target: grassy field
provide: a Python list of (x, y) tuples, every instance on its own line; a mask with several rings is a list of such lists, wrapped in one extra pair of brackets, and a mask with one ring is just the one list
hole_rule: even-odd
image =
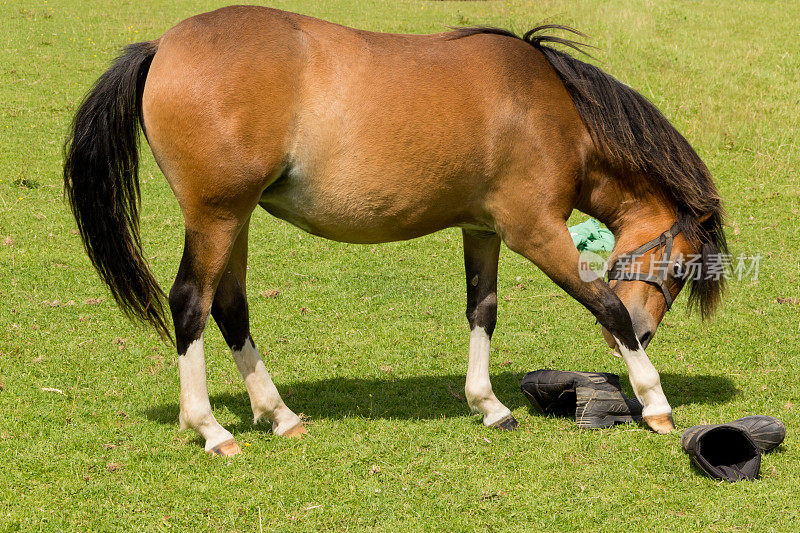
[[(661, 437), (633, 424), (596, 432), (578, 431), (572, 421), (531, 415), (517, 387), (523, 373), (540, 367), (625, 372), (623, 363), (610, 355), (590, 315), (523, 259), (502, 250), (499, 318), (490, 368), (497, 396), (511, 408), (522, 426), (514, 434), (486, 430), (461, 399), (468, 341), (459, 231), (450, 230), (415, 241), (376, 246), (344, 245), (314, 238), (259, 211), (251, 227), (250, 287), (253, 334), (288, 405), (309, 417), (310, 435), (299, 442), (272, 437), (267, 426), (253, 428), (247, 395), (216, 326), (206, 335), (211, 401), (218, 419), (235, 434), (245, 453), (227, 461), (206, 456), (195, 434), (177, 432), (178, 380), (175, 354), (150, 331), (125, 321), (91, 269), (61, 195), (61, 145), (78, 100), (124, 43), (155, 38), (183, 18), (224, 4), (207, 0), (126, 0), (119, 2), (50, 0), (0, 1), (0, 530), (317, 530), (321, 529), (446, 530), (794, 530), (800, 518), (800, 456), (795, 429), (800, 422), (799, 337), (800, 147), (800, 5), (796, 2), (576, 1), (490, 2), (273, 1), (272, 5), (367, 29), (396, 32), (435, 32), (453, 24), (493, 24), (520, 32), (541, 21), (567, 23), (591, 34), (601, 66), (654, 101), (688, 138), (710, 167), (726, 201), (732, 252), (762, 255), (759, 279), (731, 283), (723, 309), (711, 323), (686, 314), (683, 294), (648, 350), (675, 410), (676, 433)], [(698, 423), (728, 421), (750, 413), (782, 417), (789, 430), (784, 445), (763, 460), (761, 481), (724, 485), (699, 475), (679, 448), (680, 430)], [(144, 246), (162, 286), (169, 287), (178, 265), (183, 221), (168, 187), (146, 148), (142, 182)]]

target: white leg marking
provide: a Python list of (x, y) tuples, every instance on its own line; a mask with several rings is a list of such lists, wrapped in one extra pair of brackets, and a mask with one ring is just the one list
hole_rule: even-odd
[(476, 327), (471, 332), (469, 358), (465, 389), (466, 398), (471, 409), (484, 415), (483, 423), (489, 426), (512, 414), (511, 411), (498, 400), (492, 390), (489, 373), (490, 338), (483, 327)]
[(615, 337), (616, 342), (628, 369), (631, 384), (636, 395), (643, 405), (643, 416), (652, 416), (666, 414), (670, 414), (672, 410), (663, 392), (658, 373), (641, 346), (636, 350), (631, 350), (627, 348)]
[(184, 355), (179, 356), (179, 368), (181, 391), (180, 424), (182, 429), (193, 428), (206, 439), (205, 450), (209, 451), (225, 441), (232, 440), (233, 436), (218, 423), (212, 413), (208, 395), (203, 338), (202, 334), (199, 339), (192, 342)]
[(254, 417), (254, 423), (258, 422), (264, 415), (272, 421), (272, 430), (274, 434), (281, 435), (295, 427), (301, 422), (300, 418), (286, 406), (266, 369), (261, 357), (251, 339), (248, 338), (241, 350), (232, 352), (235, 361), (249, 394)]

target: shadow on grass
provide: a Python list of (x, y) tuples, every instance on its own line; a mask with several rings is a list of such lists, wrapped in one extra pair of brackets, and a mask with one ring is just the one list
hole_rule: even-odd
[[(720, 404), (729, 402), (738, 392), (733, 381), (724, 376), (712, 375), (694, 375), (667, 373), (662, 372), (660, 374), (663, 391), (673, 408), (683, 405), (694, 404)], [(627, 374), (620, 374), (621, 380), (626, 391), (632, 394)]]
[[(348, 416), (372, 418), (427, 419), (447, 417), (461, 417), (469, 414), (469, 409), (463, 397), (464, 375), (436, 375), (392, 379), (362, 378), (334, 378), (315, 381), (296, 382), (279, 389), (289, 408), (313, 418), (342, 418)], [(731, 380), (721, 376), (671, 374), (661, 373), (663, 388), (673, 407), (694, 403), (714, 404), (728, 402), (738, 391)], [(492, 374), (491, 379), (496, 396), (512, 410), (529, 405), (518, 389), (523, 373), (502, 372)], [(248, 396), (242, 387), (242, 392), (237, 394), (224, 393), (211, 395), (212, 408), (217, 409), (223, 406), (235, 414), (241, 421), (234, 429), (241, 430), (251, 427), (252, 415)], [(144, 411), (146, 418), (162, 423), (173, 424), (177, 421), (178, 407), (177, 401), (152, 407)], [(630, 393), (627, 375), (621, 375), (624, 388)]]

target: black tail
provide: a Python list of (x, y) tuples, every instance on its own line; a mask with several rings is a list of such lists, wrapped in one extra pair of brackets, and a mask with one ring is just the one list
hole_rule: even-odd
[(148, 322), (154, 326), (162, 337), (171, 339), (165, 314), (164, 295), (143, 257), (139, 227), (138, 139), (141, 120), (141, 97), (148, 70), (157, 48), (156, 41), (130, 44), (115, 62), (99, 79), (78, 110), (65, 145), (64, 181), (65, 193), (89, 258), (126, 316)]

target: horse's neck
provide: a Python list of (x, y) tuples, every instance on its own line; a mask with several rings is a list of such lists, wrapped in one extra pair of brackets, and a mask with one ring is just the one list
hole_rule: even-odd
[(617, 246), (634, 248), (668, 229), (675, 222), (675, 210), (671, 202), (643, 181), (639, 181), (640, 186), (631, 186), (632, 179), (621, 180), (606, 172), (589, 172), (580, 190), (576, 207), (606, 225), (613, 233), (617, 242)]

